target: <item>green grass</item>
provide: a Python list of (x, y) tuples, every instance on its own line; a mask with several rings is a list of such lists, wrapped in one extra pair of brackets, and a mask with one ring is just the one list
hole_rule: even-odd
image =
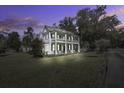
[(10, 55), (2, 57), (0, 57), (0, 87), (23, 87), (21, 88), (28, 87), (40, 87), (38, 88), (45, 87), (69, 87), (67, 88), (74, 87), (102, 87), (104, 77), (105, 67), (105, 63), (103, 54), (98, 54), (91, 52), (93, 53), (89, 53), (79, 54), (69, 55), (54, 57), (34, 58), (31, 56), (27, 54), (22, 53)]

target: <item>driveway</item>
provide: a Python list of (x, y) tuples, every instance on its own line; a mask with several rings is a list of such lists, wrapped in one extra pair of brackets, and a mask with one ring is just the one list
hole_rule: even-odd
[(110, 50), (108, 53), (108, 69), (106, 79), (105, 87), (114, 88), (120, 88), (118, 87), (123, 88), (124, 88), (124, 57), (122, 51), (118, 50)]

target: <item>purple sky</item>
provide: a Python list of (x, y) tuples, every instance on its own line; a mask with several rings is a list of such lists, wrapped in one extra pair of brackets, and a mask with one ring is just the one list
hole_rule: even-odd
[[(25, 18), (32, 18), (42, 23), (42, 24), (51, 25), (54, 23), (58, 22), (59, 21), (65, 17), (66, 16), (73, 16), (71, 17), (75, 16), (78, 11), (83, 8), (94, 8), (97, 6), (93, 6), (79, 5), (81, 6), (77, 5), (71, 5), (67, 6), (63, 5), (64, 6), (56, 5), (58, 6), (54, 5), (50, 5), (46, 6), (47, 5), (42, 6), (44, 5), (38, 6), (34, 5), (30, 6), (18, 6), (10, 5), (8, 6), (0, 6), (0, 12), (1, 10), (0, 16), (0, 20), (3, 20), (9, 17), (16, 16), (14, 17)], [(107, 12), (111, 12), (111, 11), (120, 9), (120, 8), (124, 6), (107, 6)], [(123, 19), (123, 16), (119, 16), (120, 19)]]
[[(94, 8), (97, 6), (89, 5), (90, 6), (84, 5), (62, 5), (64, 6), (60, 5), (39, 5), (41, 6), (35, 5), (30, 6), (32, 5), (23, 6), (25, 5), (8, 5), (4, 6), (0, 5), (0, 21), (4, 20), (11, 17), (15, 17), (16, 19), (16, 17), (22, 20), (25, 19), (23, 20), (27, 19), (31, 19), (30, 18), (39, 22), (44, 25), (51, 25), (55, 23), (57, 23), (61, 20), (66, 16), (70, 16), (72, 17), (76, 16), (77, 12), (81, 9), (86, 8)], [(114, 6), (107, 6), (106, 12), (107, 10), (108, 15), (116, 14), (120, 20), (121, 20), (123, 24), (124, 22), (124, 6), (118, 6), (112, 5)], [(23, 33), (22, 30), (21, 33)]]

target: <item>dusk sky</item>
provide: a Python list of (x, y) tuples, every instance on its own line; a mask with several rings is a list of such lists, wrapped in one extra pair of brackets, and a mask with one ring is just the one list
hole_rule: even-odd
[[(66, 16), (73, 16), (71, 17), (75, 16), (78, 11), (83, 8), (94, 8), (97, 6), (93, 6), (79, 5), (81, 6), (77, 5), (73, 5), (65, 6), (66, 5), (61, 6), (57, 5), (59, 6), (50, 5), (46, 6), (47, 5), (42, 6), (44, 5), (39, 6), (35, 5), (31, 6), (18, 6), (10, 5), (8, 6), (0, 6), (0, 12), (1, 10), (0, 16), (0, 20), (3, 20), (10, 17), (15, 16), (13, 17), (24, 18), (31, 18), (38, 21), (42, 23), (42, 24), (51, 25), (54, 23), (58, 22)], [(122, 13), (121, 14), (117, 13), (117, 14), (119, 17), (119, 19), (123, 21), (124, 19), (124, 13), (123, 15), (124, 6), (107, 6), (107, 10), (105, 10), (109, 13), (114, 12), (112, 11), (116, 12), (121, 9), (120, 13), (121, 11)]]
[[(0, 14), (0, 21), (3, 21), (8, 18), (13, 17), (23, 19), (32, 19), (37, 21), (41, 24), (46, 25), (51, 25), (55, 23), (57, 23), (61, 20), (66, 16), (68, 17), (69, 16), (73, 17), (76, 16), (77, 12), (81, 9), (86, 8), (95, 8), (96, 6), (79, 5), (67, 5), (69, 6), (63, 5), (64, 6), (60, 5), (39, 5), (41, 6), (35, 5), (31, 5), (33, 6), (27, 5), (28, 6), (20, 5), (22, 6), (16, 5), (12, 5), (2, 6), (1, 4), (0, 9), (1, 13)], [(107, 6), (106, 12), (107, 10), (108, 15), (111, 15), (116, 14), (120, 20), (124, 23), (124, 6), (118, 6), (112, 5), (114, 6)]]

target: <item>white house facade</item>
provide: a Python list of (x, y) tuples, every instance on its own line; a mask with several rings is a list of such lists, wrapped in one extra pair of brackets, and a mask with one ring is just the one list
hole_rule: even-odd
[(45, 55), (58, 55), (72, 53), (76, 53), (80, 52), (79, 38), (78, 35), (75, 34), (68, 31), (67, 31), (53, 27), (45, 26), (42, 32), (42, 37), (44, 44), (44, 49)]

